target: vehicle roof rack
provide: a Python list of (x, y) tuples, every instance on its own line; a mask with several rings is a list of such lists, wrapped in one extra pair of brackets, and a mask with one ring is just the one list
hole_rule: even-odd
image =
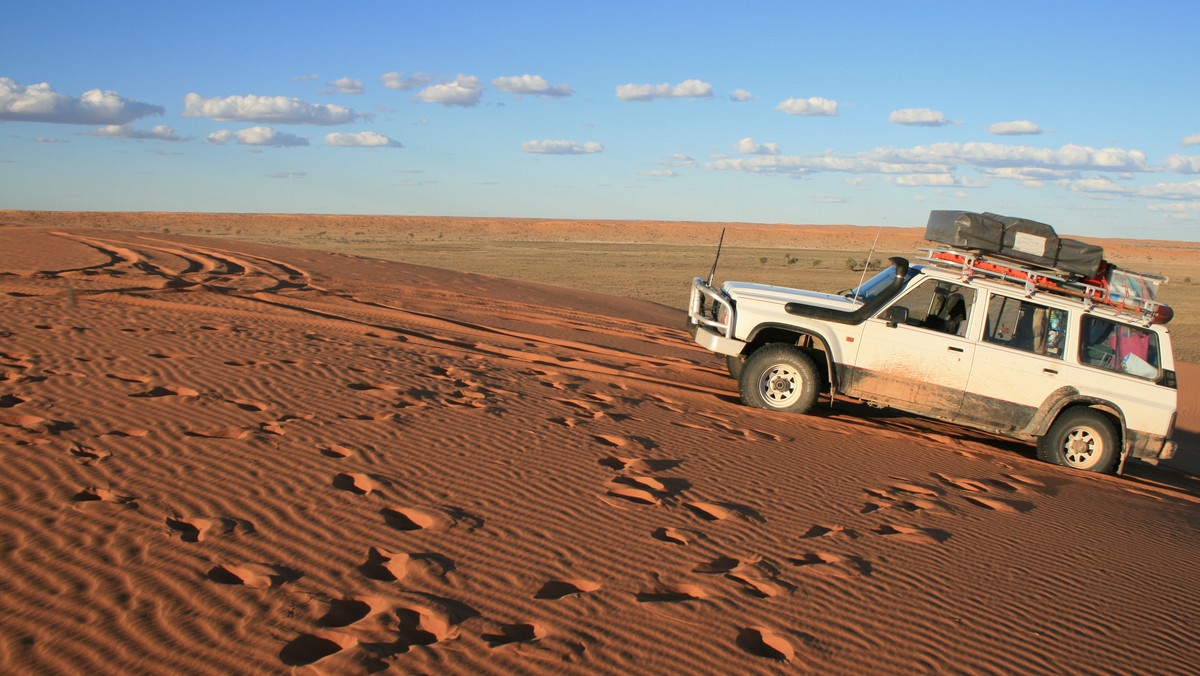
[(964, 282), (978, 274), (1022, 287), (1028, 297), (1040, 291), (1080, 299), (1088, 311), (1097, 306), (1109, 308), (1147, 325), (1168, 323), (1173, 316), (1173, 310), (1167, 305), (1156, 300), (1158, 286), (1168, 281), (1167, 276), (1131, 271), (1101, 260), (1100, 271), (1092, 279), (1060, 268), (1040, 267), (1002, 255), (944, 245), (918, 248), (927, 255), (919, 259), (941, 268), (959, 271)]

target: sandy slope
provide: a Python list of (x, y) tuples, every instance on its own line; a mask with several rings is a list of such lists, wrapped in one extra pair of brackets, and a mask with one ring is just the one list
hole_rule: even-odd
[(0, 451), (7, 467), (0, 482), (0, 673), (360, 673), (389, 668), (398, 673), (963, 673), (1195, 673), (1200, 621), (1200, 487), (1194, 479), (1139, 464), (1125, 477), (1089, 476), (1038, 463), (1030, 448), (946, 426), (845, 404), (806, 416), (778, 416), (742, 407), (717, 358), (689, 344), (678, 310), (613, 297), (340, 255), (166, 235), (0, 228)]

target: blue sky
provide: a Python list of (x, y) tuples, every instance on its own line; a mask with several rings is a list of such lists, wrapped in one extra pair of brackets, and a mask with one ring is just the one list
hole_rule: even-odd
[(922, 226), (932, 208), (990, 211), (1049, 222), (1064, 234), (1200, 241), (1200, 4), (1193, 2), (605, 2), (168, 3), (164, 2), (77, 3), (50, 0), (6, 6), (0, 52), (0, 209), (326, 213), (816, 223)]

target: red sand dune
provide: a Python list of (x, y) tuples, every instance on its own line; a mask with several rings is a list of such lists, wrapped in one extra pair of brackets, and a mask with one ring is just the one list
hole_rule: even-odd
[[(842, 402), (806, 417), (773, 415), (741, 406), (718, 358), (689, 343), (680, 311), (622, 298), (332, 254), (176, 236), (0, 227), (0, 450), (7, 468), (0, 482), (0, 673), (369, 673), (489, 673), (1196, 674), (1200, 619), (1200, 484), (1191, 476), (1137, 463), (1124, 477), (1086, 475), (1037, 462), (1030, 447), (954, 427)], [(1182, 433), (1197, 438), (1195, 369), (1181, 368)]]

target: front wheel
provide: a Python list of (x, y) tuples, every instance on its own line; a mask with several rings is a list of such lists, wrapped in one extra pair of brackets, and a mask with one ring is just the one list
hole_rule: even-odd
[(746, 359), (739, 355), (726, 355), (726, 361), (727, 369), (731, 377), (736, 380), (739, 379), (745, 363)]
[(739, 390), (743, 403), (749, 406), (771, 410), (796, 413), (806, 413), (813, 407), (819, 394), (820, 380), (817, 369), (811, 357), (794, 345), (780, 344), (771, 344), (757, 350), (745, 360), (739, 379)]
[(1077, 408), (1062, 414), (1045, 435), (1039, 439), (1037, 450), (1038, 458), (1044, 461), (1085, 471), (1106, 473), (1111, 471), (1118, 457), (1117, 433), (1112, 423), (1104, 414), (1089, 408)]

